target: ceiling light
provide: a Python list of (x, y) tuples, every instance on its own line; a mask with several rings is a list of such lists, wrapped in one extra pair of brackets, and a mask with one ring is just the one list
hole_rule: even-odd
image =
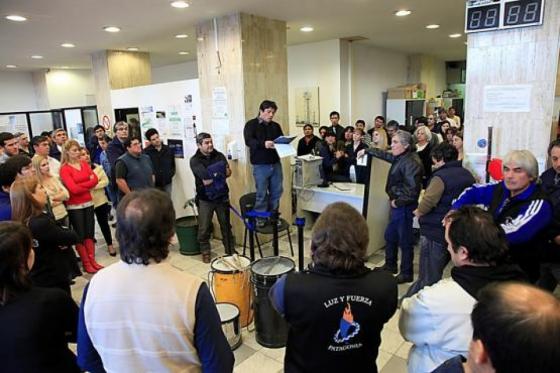
[(5, 17), (6, 19), (17, 22), (22, 22), (27, 20), (27, 18), (19, 15), (9, 15)]
[(462, 36), (462, 34), (458, 33), (454, 33), (456, 34), (450, 34), (449, 37), (452, 38), (458, 38)]
[(13, 69), (18, 68), (16, 67), (18, 66), (14, 65), (8, 64), (10, 65), (6, 65), (6, 68)]
[(103, 27), (103, 30), (107, 32), (115, 33), (120, 31), (120, 28), (115, 26), (107, 26)]
[(394, 13), (395, 15), (400, 17), (404, 16), (407, 16), (411, 14), (412, 12), (409, 10), (399, 10)]
[(69, 69), (69, 66), (61, 66), (62, 69)]
[(190, 53), (186, 51), (181, 51), (177, 54), (182, 55), (187, 55)]
[(300, 28), (300, 31), (305, 32), (311, 32), (315, 29), (313, 27), (309, 26), (305, 26)]
[(176, 8), (180, 8), (180, 9), (189, 7), (189, 4), (185, 1), (174, 1), (170, 3), (171, 6)]
[(74, 44), (70, 43), (64, 43), (60, 45), (62, 46), (60, 47), (69, 48), (74, 48), (75, 46)]
[(43, 56), (39, 55), (32, 55), (31, 58), (34, 59), (43, 59)]
[(441, 26), (437, 24), (429, 24), (431, 25), (427, 25), (426, 28), (427, 29), (437, 29)]
[(204, 38), (203, 37), (199, 37), (198, 36), (197, 41), (204, 41)]
[(174, 36), (176, 37), (175, 38), (181, 39), (186, 38), (189, 36), (186, 34), (178, 34)]
[(140, 50), (136, 47), (128, 47), (127, 50), (130, 51), (137, 51)]

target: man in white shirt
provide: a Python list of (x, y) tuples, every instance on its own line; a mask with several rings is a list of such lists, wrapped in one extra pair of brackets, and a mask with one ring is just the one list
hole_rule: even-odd
[(525, 281), (525, 273), (516, 265), (506, 263), (508, 247), (504, 230), (495, 223), (491, 214), (477, 207), (471, 206), (464, 206), (445, 217), (446, 225), (445, 237), (454, 267), (451, 272), (451, 277), (443, 279), (431, 286), (426, 287), (412, 297), (404, 299), (402, 303), (399, 328), (404, 338), (414, 344), (409, 355), (408, 371), (416, 373), (429, 373), (447, 360), (457, 355), (467, 355), (473, 331), (470, 321), (470, 315), (478, 297), (478, 291), (489, 283), (505, 281)]

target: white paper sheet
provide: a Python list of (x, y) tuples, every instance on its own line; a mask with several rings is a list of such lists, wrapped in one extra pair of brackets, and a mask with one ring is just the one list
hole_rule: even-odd
[(296, 150), (292, 145), (288, 144), (275, 144), (275, 148), (280, 158), (284, 158), (289, 156), (293, 156), (297, 155), (297, 151)]
[(488, 85), (484, 87), (483, 112), (531, 112), (531, 97), (532, 85)]

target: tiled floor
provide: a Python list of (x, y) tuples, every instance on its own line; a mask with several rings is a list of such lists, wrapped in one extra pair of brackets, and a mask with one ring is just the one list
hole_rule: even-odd
[[(254, 331), (244, 330), (242, 334), (243, 344), (234, 352), (235, 358), (235, 372), (244, 373), (271, 373), (283, 372), (283, 360), (285, 349), (271, 349), (262, 347), (256, 342)], [(377, 361), (377, 365), (380, 373), (406, 373), (406, 363), (407, 355), (411, 345), (403, 340), (398, 330), (399, 309), (385, 326), (382, 332), (382, 340)], [(202, 263), (200, 256), (185, 256), (180, 254), (177, 247), (172, 247), (169, 259), (172, 265), (180, 270), (188, 272), (207, 280), (210, 265)], [(106, 266), (119, 260), (108, 255), (101, 234), (97, 234), (98, 241), (97, 258), (99, 263)], [(76, 284), (72, 286), (72, 293), (75, 300), (80, 302), (84, 286), (92, 275), (86, 275), (76, 279)], [(291, 257), (287, 238), (283, 236), (280, 240), (280, 255)], [(370, 257), (367, 265), (372, 267), (383, 263), (383, 253), (376, 253)], [(224, 251), (220, 241), (213, 241), (214, 256), (222, 255)], [(402, 297), (409, 285), (399, 285), (399, 293)], [(265, 245), (264, 254), (271, 255), (272, 250), (269, 245)], [(309, 247), (309, 238), (307, 237), (304, 244), (305, 249)], [(296, 244), (297, 240), (294, 232), (291, 240)], [(296, 256), (292, 258), (297, 262), (297, 247), (294, 247)], [(305, 259), (306, 263), (310, 260), (307, 255)], [(309, 236), (309, 230), (304, 235)]]

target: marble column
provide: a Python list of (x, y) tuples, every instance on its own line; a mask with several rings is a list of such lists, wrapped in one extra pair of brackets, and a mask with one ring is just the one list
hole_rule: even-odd
[[(239, 209), (239, 197), (255, 190), (251, 166), (247, 149), (244, 144), (243, 129), (246, 121), (257, 116), (260, 103), (266, 99), (275, 101), (279, 107), (274, 119), (281, 125), (285, 134), (289, 134), (288, 113), (286, 26), (286, 22), (241, 13), (237, 13), (203, 22), (196, 26), (197, 41), (197, 53), (202, 111), (203, 129), (213, 135), (220, 151), (225, 152), (224, 144), (234, 141), (239, 145), (238, 160), (229, 161), (233, 174), (228, 181), (232, 205)], [(291, 168), (288, 160), (283, 160), (284, 188), (280, 209), (283, 218), (291, 222)], [(213, 90), (218, 87), (224, 87), (226, 91), (228, 120), (224, 130), (224, 121), (213, 120)], [(240, 219), (232, 217), (234, 232), (238, 243), (242, 243), (244, 227)]]
[[(546, 158), (547, 148), (553, 129), (553, 111), (560, 42), (560, 1), (545, 1), (544, 25), (529, 27), (469, 34), (468, 42), (466, 82), (465, 133), (464, 144), (466, 153), (486, 153), (487, 149), (478, 141), (487, 137), (488, 126), (494, 126), (493, 156), (501, 157), (513, 149), (529, 149), (543, 165)], [(484, 92), (487, 85), (505, 86), (512, 85), (527, 85), (531, 87), (530, 112), (484, 112)]]
[(111, 102), (110, 91), (115, 89), (119, 89), (151, 84), (151, 66), (149, 53), (141, 52), (130, 52), (122, 51), (105, 50), (96, 52), (91, 55), (92, 60), (95, 94), (99, 118), (101, 124), (104, 116), (109, 116), (112, 125), (115, 121), (114, 114)]

